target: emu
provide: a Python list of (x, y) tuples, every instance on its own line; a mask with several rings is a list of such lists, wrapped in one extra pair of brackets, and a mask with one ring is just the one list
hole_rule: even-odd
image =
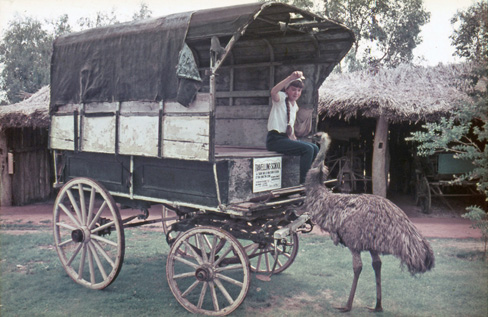
[(307, 174), (305, 185), (306, 196), (303, 208), (308, 211), (313, 222), (329, 234), (335, 245), (341, 244), (349, 248), (353, 258), (353, 268), (354, 276), (348, 300), (345, 306), (337, 309), (346, 312), (351, 310), (358, 281), (362, 268), (362, 263), (360, 254), (363, 250), (370, 252), (376, 280), (376, 306), (372, 310), (377, 312), (382, 311), (381, 278), (381, 262), (380, 255), (390, 254), (400, 259), (403, 268), (405, 264), (411, 274), (422, 273), (432, 269), (435, 261), (433, 251), (430, 245), (400, 208), (385, 198), (376, 195), (364, 194), (334, 194), (323, 185), (328, 175), (328, 170), (324, 163), (330, 140), (328, 134), (320, 132), (314, 135), (314, 139), (320, 143), (320, 150), (310, 169)]

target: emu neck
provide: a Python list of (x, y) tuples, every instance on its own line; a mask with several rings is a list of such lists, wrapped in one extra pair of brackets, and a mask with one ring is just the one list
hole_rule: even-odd
[(323, 183), (327, 180), (328, 174), (328, 170), (325, 166), (324, 162), (328, 148), (328, 145), (321, 141), (320, 149), (310, 169), (307, 174), (305, 185), (307, 196), (312, 195), (318, 191), (323, 191), (329, 193), (327, 189)]

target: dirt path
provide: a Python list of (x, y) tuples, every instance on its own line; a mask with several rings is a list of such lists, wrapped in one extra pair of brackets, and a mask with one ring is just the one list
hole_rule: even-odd
[[(420, 213), (417, 207), (411, 205), (411, 200), (407, 197), (398, 197), (392, 199), (397, 205), (401, 207), (424, 236), (432, 238), (480, 238), (481, 234), (480, 230), (471, 228), (471, 221), (460, 216), (464, 211), (464, 206), (457, 206), (454, 211), (442, 206), (434, 206), (432, 213), (428, 215)], [(52, 215), (53, 201), (46, 202), (17, 207), (0, 207), (0, 225), (8, 227), (10, 224), (9, 232), (26, 233), (30, 232), (28, 225), (45, 226), (46, 230), (50, 230), (52, 223)], [(150, 218), (160, 217), (160, 207), (154, 205), (150, 210)], [(134, 211), (125, 209), (121, 209), (121, 214), (134, 215)], [(320, 229), (316, 228), (313, 233), (321, 234)]]

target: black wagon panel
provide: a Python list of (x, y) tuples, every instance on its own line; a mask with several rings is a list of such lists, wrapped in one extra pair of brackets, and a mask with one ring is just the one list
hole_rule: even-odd
[(100, 182), (110, 191), (125, 193), (129, 193), (130, 183), (130, 158), (126, 156), (118, 156), (100, 153), (85, 153), (65, 152), (66, 156), (65, 178), (66, 182), (70, 179), (77, 177), (84, 177), (93, 179)]
[(227, 181), (228, 175), (226, 162), (221, 162), (215, 166), (219, 178), (219, 189), (217, 189), (215, 181), (214, 168), (213, 163), (183, 160), (161, 159), (142, 157), (134, 157), (134, 194), (178, 202), (209, 206), (219, 206), (219, 201), (218, 190), (223, 199), (222, 203), (226, 203)]

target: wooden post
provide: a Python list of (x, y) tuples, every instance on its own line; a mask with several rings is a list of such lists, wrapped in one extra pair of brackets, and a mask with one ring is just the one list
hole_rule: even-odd
[(0, 206), (12, 206), (12, 192), (11, 175), (9, 175), (8, 162), (7, 139), (6, 133), (5, 129), (0, 129)]
[(372, 176), (373, 194), (381, 196), (386, 198), (387, 188), (387, 182), (388, 172), (386, 167), (387, 157), (388, 131), (388, 121), (383, 114), (377, 120), (375, 135), (374, 140), (373, 158), (372, 171)]

